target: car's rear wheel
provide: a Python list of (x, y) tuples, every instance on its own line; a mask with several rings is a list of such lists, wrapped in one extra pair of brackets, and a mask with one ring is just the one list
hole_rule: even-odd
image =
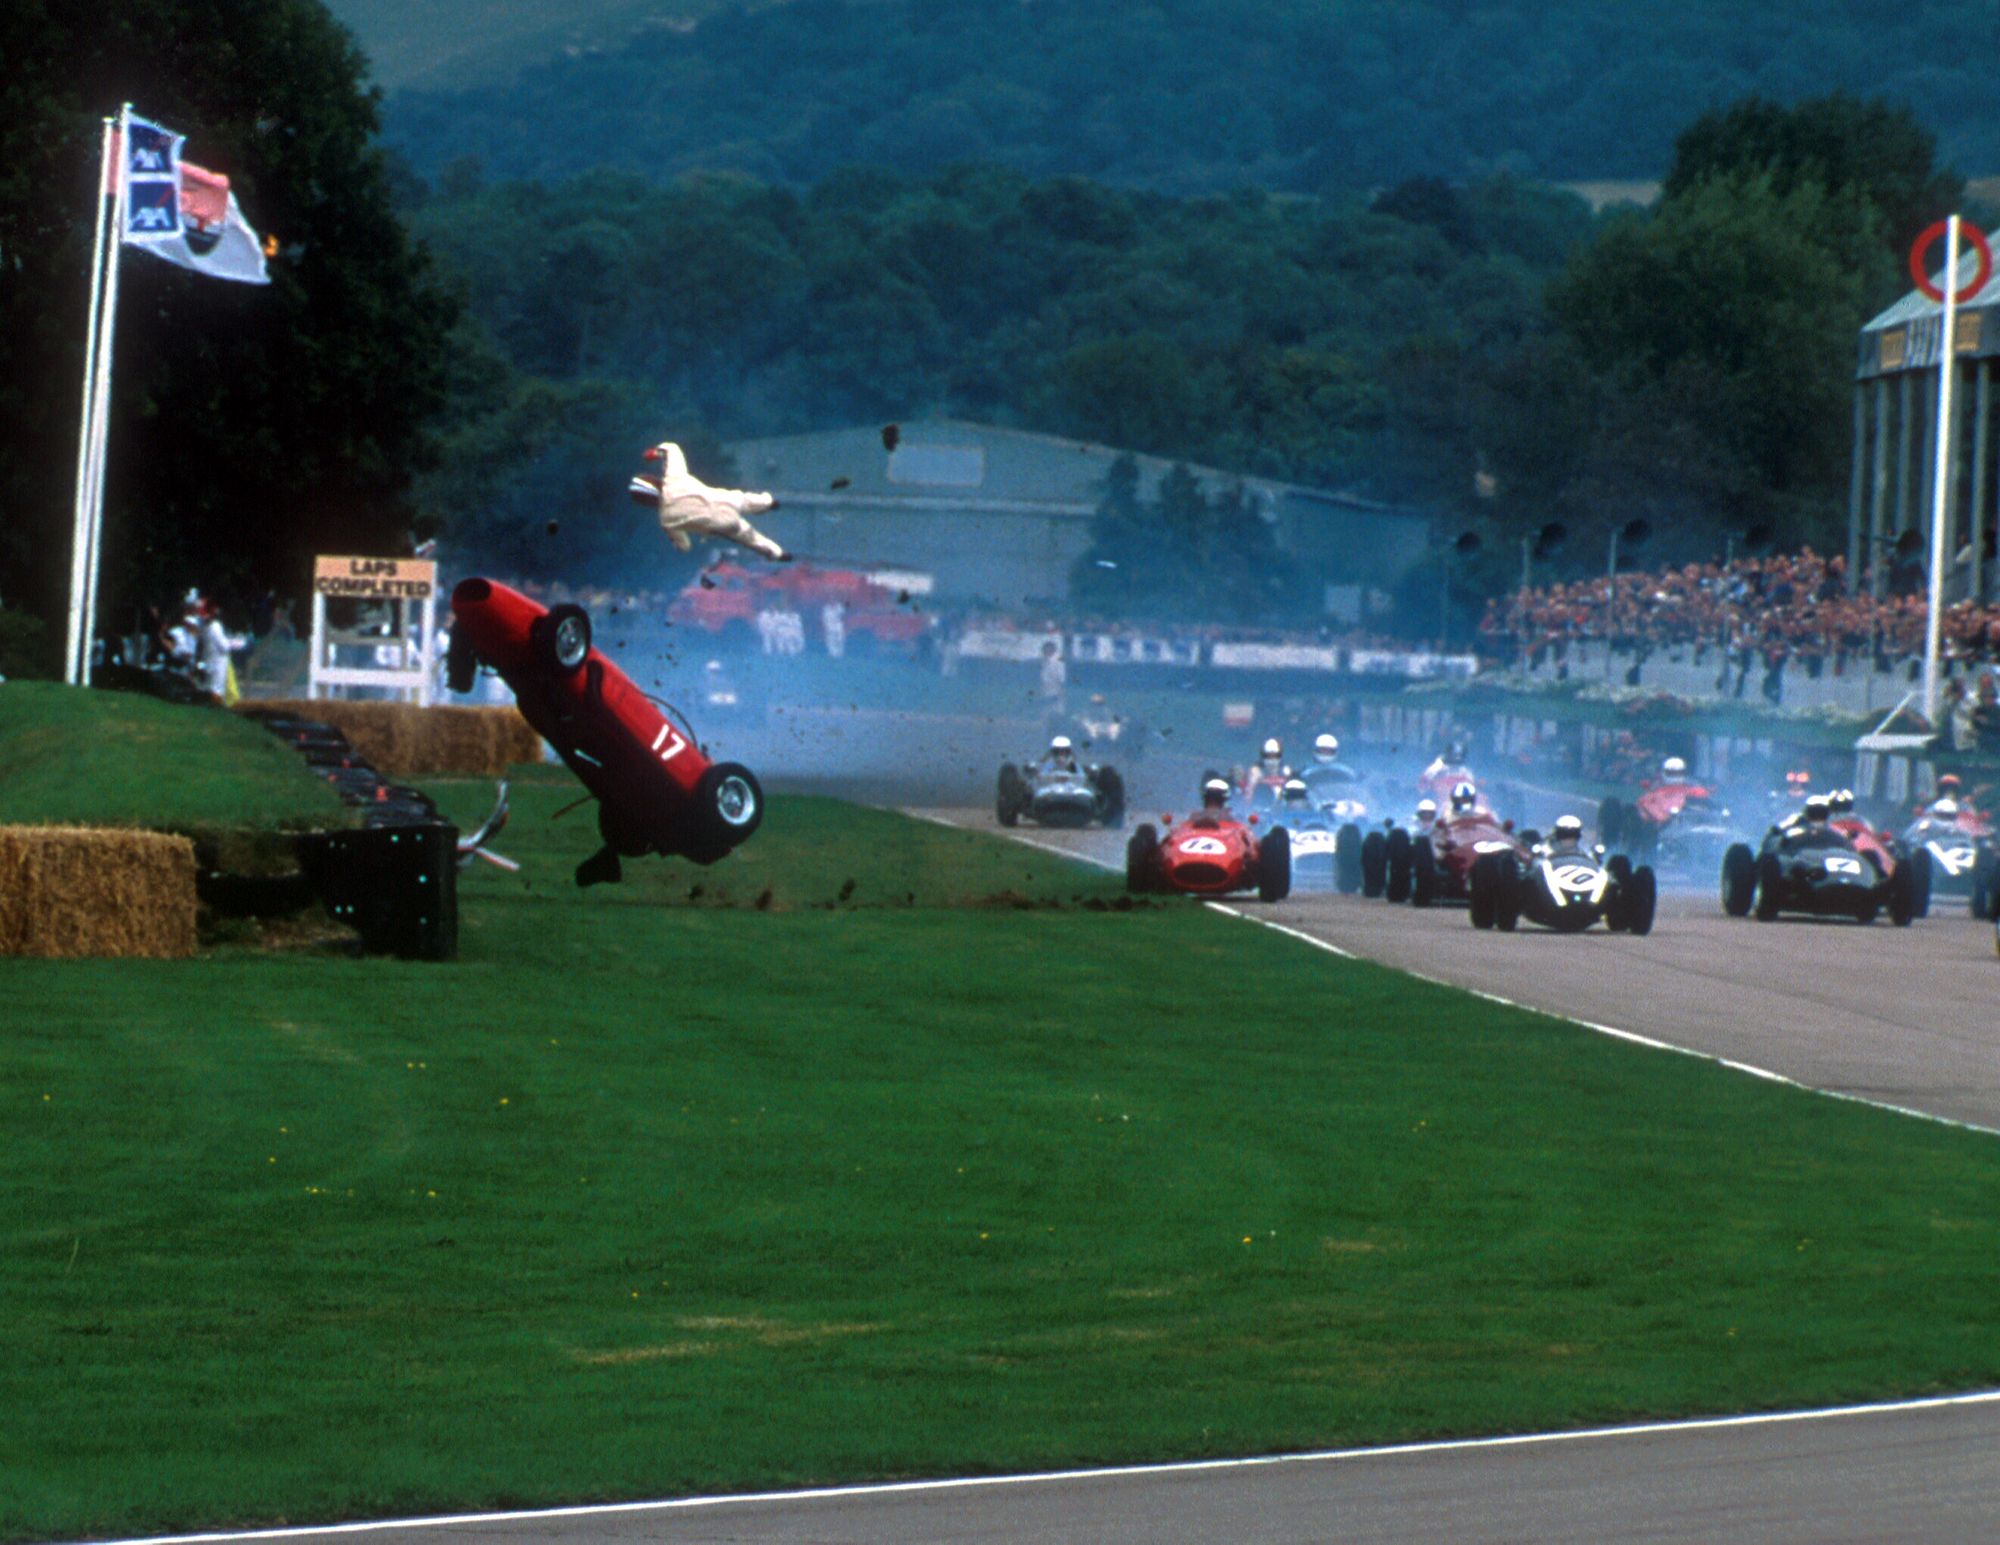
[(1780, 891), (1782, 884), (1782, 869), (1776, 855), (1766, 854), (1757, 862), (1754, 915), (1759, 922), (1773, 921), (1778, 917), (1780, 909)]
[(1739, 918), (1748, 915), (1755, 898), (1757, 870), (1755, 857), (1747, 844), (1737, 843), (1730, 846), (1724, 853), (1721, 870), (1721, 903), (1727, 915)]
[(2000, 861), (1991, 849), (1981, 846), (1976, 853), (1972, 875), (1972, 887), (1968, 904), (1971, 917), (1982, 920), (1990, 920), (1995, 916), (1994, 900), (1996, 888), (1996, 878), (2000, 876)]
[(538, 653), (547, 668), (564, 675), (574, 674), (584, 663), (591, 649), (592, 635), (590, 620), (582, 608), (571, 604), (561, 604), (552, 609), (534, 625)]
[(1516, 930), (1522, 912), (1522, 872), (1508, 854), (1498, 854), (1494, 870), (1494, 884), (1495, 928), (1503, 932), (1511, 932)]
[(695, 817), (707, 851), (727, 852), (748, 838), (761, 823), (765, 804), (758, 779), (746, 766), (728, 761), (712, 765), (702, 775), (694, 791)]
[(1412, 905), (1418, 907), (1430, 907), (1437, 898), (1440, 879), (1435, 853), (1428, 840), (1419, 840), (1412, 843), (1410, 887), (1409, 898)]
[(1644, 936), (1651, 932), (1657, 912), (1657, 881), (1655, 872), (1649, 865), (1641, 865), (1632, 870), (1630, 881), (1623, 887), (1625, 898), (1621, 910), (1625, 931), (1637, 936)]
[(1258, 896), (1265, 902), (1282, 901), (1289, 895), (1292, 880), (1289, 832), (1283, 827), (1274, 827), (1266, 832), (1259, 845), (1257, 868)]
[(1621, 887), (1630, 881), (1633, 871), (1632, 860), (1625, 853), (1614, 854), (1606, 861), (1605, 868)]
[(1913, 863), (1907, 862), (1898, 865), (1887, 884), (1887, 908), (1892, 923), (1897, 927), (1908, 927), (1919, 914), (1920, 882)]
[(1914, 918), (1922, 919), (1929, 914), (1934, 874), (1932, 855), (1927, 847), (1920, 846), (1908, 854), (1903, 864), (1899, 865), (1899, 872), (1909, 871)]
[(1122, 826), (1125, 818), (1126, 793), (1122, 778), (1115, 768), (1107, 765), (1097, 769), (1094, 781), (1100, 797), (1100, 821), (1103, 826), (1113, 828)]
[(1152, 823), (1141, 823), (1128, 841), (1126, 855), (1126, 883), (1129, 894), (1145, 894), (1157, 888), (1157, 866), (1158, 834)]
[(1351, 895), (1361, 891), (1363, 884), (1362, 834), (1357, 823), (1348, 823), (1337, 828), (1334, 860), (1335, 889), (1342, 894)]
[(1476, 860), (1469, 876), (1470, 920), (1475, 929), (1490, 930), (1494, 926), (1496, 910), (1496, 882), (1494, 872), (1498, 855), (1486, 854)]
[(1597, 820), (1599, 839), (1606, 847), (1621, 846), (1625, 841), (1626, 807), (1618, 798), (1606, 798), (1599, 803)]
[(1382, 897), (1386, 885), (1388, 865), (1388, 837), (1381, 831), (1369, 831), (1360, 844), (1359, 860), (1361, 875), (1361, 894), (1371, 899)]
[(1028, 802), (1028, 789), (1024, 775), (1015, 764), (1005, 762), (999, 770), (995, 806), (997, 821), (1004, 827), (1014, 827)]
[(1399, 828), (1387, 834), (1385, 897), (1390, 903), (1401, 904), (1409, 899), (1411, 890), (1414, 842), (1409, 833)]

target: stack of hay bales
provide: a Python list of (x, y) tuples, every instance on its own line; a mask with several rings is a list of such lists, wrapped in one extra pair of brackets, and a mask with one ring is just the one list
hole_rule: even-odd
[(51, 957), (83, 956), (177, 958), (195, 954), (197, 905), (194, 846), (187, 837), (133, 830), (0, 825), (0, 955)]
[(404, 780), (437, 775), (500, 776), (511, 764), (541, 760), (543, 743), (517, 711), (510, 707), (417, 706), (405, 703), (325, 700), (267, 700), (242, 705), (268, 712), (280, 712), (329, 724), (342, 731), (365, 761), (385, 776)]

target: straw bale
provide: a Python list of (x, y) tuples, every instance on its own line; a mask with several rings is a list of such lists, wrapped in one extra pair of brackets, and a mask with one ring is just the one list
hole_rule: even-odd
[(63, 827), (0, 826), (0, 955), (176, 958), (195, 953), (197, 905), (193, 843), (186, 837), (153, 832)]
[(369, 764), (387, 777), (404, 780), (436, 775), (500, 776), (510, 764), (541, 760), (541, 739), (514, 708), (443, 705), (425, 708), (405, 703), (327, 700), (264, 700), (242, 706), (284, 712), (330, 724), (341, 730)]

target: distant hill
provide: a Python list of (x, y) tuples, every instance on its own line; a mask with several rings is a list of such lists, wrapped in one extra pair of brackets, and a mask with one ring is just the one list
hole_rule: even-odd
[[(2000, 166), (2000, 129), (1986, 72), (2000, 39), (1991, 0), (1830, 0), (1816, 7), (1747, 7), (1734, 0), (1430, 0), (1155, 0), (1143, 6), (1081, 6), (1058, 0), (802, 0), (748, 7), (670, 0), (490, 0), (334, 0), (380, 57), (383, 79), (410, 81), (388, 101), (388, 137), (425, 174), (472, 156), (492, 175), (552, 179), (607, 165), (662, 179), (696, 169), (746, 173), (766, 182), (806, 184), (858, 163), (924, 175), (950, 164), (987, 160), (1033, 176), (1078, 175), (1187, 195), (1250, 185), (1305, 192), (1382, 187), (1413, 176), (1476, 177), (1498, 172), (1554, 181), (1654, 178), (1668, 164), (1676, 134), (1703, 111), (1755, 93), (1783, 103), (1836, 90), (1909, 102), (1958, 166)], [(541, 60), (502, 80), (478, 72), (537, 51)]]
[(373, 63), (375, 81), (387, 89), (426, 84), (455, 90), (507, 78), (532, 64), (622, 43), (648, 28), (682, 25), (713, 11), (723, 0), (324, 0), (329, 10), (355, 34)]

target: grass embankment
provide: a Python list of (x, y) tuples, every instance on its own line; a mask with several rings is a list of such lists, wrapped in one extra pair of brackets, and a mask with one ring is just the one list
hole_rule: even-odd
[(294, 830), (345, 824), (344, 808), (330, 786), (310, 773), (298, 755), (258, 725), (227, 713), (171, 704), (134, 694), (87, 690), (40, 682), (8, 682), (0, 686), (0, 823), (134, 826), (204, 836), (222, 832)]
[[(530, 870), (467, 875), (456, 967), (225, 952), (191, 964), (7, 963), (9, 1026), (0, 1057), (0, 1535), (74, 1534), (1216, 1454), (1843, 1400), (2000, 1382), (2000, 1143), (1812, 1096), (1488, 1004), (1180, 904), (1109, 913), (1115, 881), (1026, 849), (817, 800), (779, 800), (753, 843), (713, 870), (642, 860), (626, 886), (575, 893), (568, 868), (594, 845), (586, 811), (549, 823), (570, 788), (530, 777), (501, 846)], [(462, 784), (446, 796), (467, 817), (489, 791)]]

